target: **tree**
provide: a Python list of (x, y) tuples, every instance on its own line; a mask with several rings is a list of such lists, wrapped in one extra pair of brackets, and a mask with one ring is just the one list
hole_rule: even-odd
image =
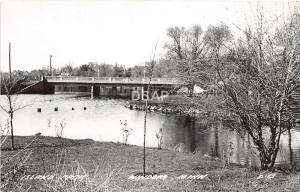
[(28, 75), (28, 80), (34, 81), (38, 81), (42, 79), (40, 78), (44, 75), (47, 75), (48, 74), (48, 70), (44, 69), (40, 69), (38, 70), (32, 70)]
[(125, 69), (125, 77), (131, 77), (132, 73), (132, 68), (130, 67), (127, 69)]
[(258, 151), (261, 164), (261, 169), (273, 169), (279, 149), (279, 146), (282, 133), (292, 128), (295, 124), (296, 119), (293, 113), (290, 113), (288, 102), (292, 92), (296, 88), (297, 80), (300, 75), (300, 62), (299, 58), (300, 42), (300, 32), (299, 17), (295, 13), (288, 23), (281, 27), (278, 23), (269, 24), (265, 19), (262, 11), (258, 13), (256, 25), (252, 26), (248, 25), (246, 29), (242, 30), (245, 37), (238, 40), (229, 57), (221, 57), (217, 51), (212, 59), (216, 64), (218, 76), (221, 81), (227, 97), (226, 108), (238, 122), (240, 127), (247, 131)]
[(60, 73), (64, 73), (70, 75), (73, 73), (73, 68), (72, 63), (69, 63), (64, 66), (60, 68)]
[(15, 76), (11, 76), (13, 75), (11, 71), (11, 43), (9, 43), (9, 73), (1, 73), (1, 88), (3, 86), (7, 101), (6, 103), (0, 103), (0, 108), (9, 115), (9, 121), (11, 136), (11, 150), (14, 150), (15, 146), (14, 145), (14, 128), (13, 124), (14, 116), (15, 112), (25, 107), (26, 106), (22, 106), (18, 105), (16, 96), (20, 90), (21, 88), (21, 83), (25, 81), (25, 78), (17, 75)]
[(146, 176), (146, 139), (147, 123), (148, 105), (148, 98), (149, 100), (148, 94), (150, 91), (150, 86), (152, 78), (153, 72), (155, 65), (155, 55), (157, 44), (157, 42), (154, 49), (154, 51), (153, 55), (149, 64), (150, 69), (148, 78), (149, 78), (147, 86), (147, 93), (146, 91), (147, 96), (145, 101), (144, 110), (145, 110), (144, 117), (144, 128), (143, 145), (143, 176)]
[(178, 71), (177, 76), (185, 82), (185, 84), (189, 89), (190, 94), (192, 95), (193, 88), (196, 83), (201, 86), (205, 86), (212, 82), (212, 77), (210, 74), (212, 71), (212, 67), (207, 59), (208, 54), (210, 54), (209, 50), (213, 51), (215, 49), (209, 49), (209, 47), (216, 46), (212, 43), (217, 39), (219, 43), (223, 43), (231, 38), (231, 33), (226, 25), (222, 24), (221, 26), (215, 27), (210, 26), (205, 34), (199, 25), (194, 26), (188, 29), (176, 27), (168, 28), (167, 35), (171, 41), (166, 43), (165, 47), (167, 50), (167, 59), (176, 65)]
[(126, 72), (126, 70), (124, 66), (115, 64), (113, 67), (113, 73), (114, 71), (113, 76), (114, 77), (124, 77), (126, 74), (125, 70)]
[[(253, 142), (257, 149), (262, 169), (273, 169), (279, 149), (281, 134), (295, 127), (296, 116), (300, 114), (300, 111), (292, 113), (290, 105), (292, 101), (293, 94), (299, 85), (300, 69), (300, 19), (297, 11), (290, 16), (289, 22), (276, 20), (272, 23), (268, 23), (265, 19), (262, 11), (256, 16), (257, 20), (252, 25), (247, 25), (245, 29), (238, 28), (245, 35), (235, 40), (233, 39), (229, 29), (226, 25), (222, 24), (218, 26), (209, 26), (204, 35), (188, 35), (188, 31), (183, 28), (172, 28), (168, 30), (168, 35), (171, 40), (166, 47), (168, 49), (167, 58), (177, 63), (177, 72), (182, 74), (182, 78), (190, 88), (196, 83), (205, 86), (211, 84), (215, 85), (219, 93), (215, 97), (218, 102), (214, 103), (217, 107), (210, 106), (209, 112), (211, 108), (223, 113), (225, 117), (234, 119), (236, 123), (235, 127), (240, 128), (246, 131)], [(193, 41), (188, 41), (188, 37), (192, 37)], [(197, 54), (193, 50), (200, 50)], [(189, 34), (201, 34), (195, 32)], [(199, 37), (200, 41), (195, 37)]]
[[(146, 176), (146, 139), (147, 123), (148, 101), (148, 96), (147, 96), (145, 101), (145, 105), (144, 110), (145, 110), (144, 119), (144, 135), (143, 142), (144, 140), (143, 145), (143, 176)], [(152, 75), (155, 64), (154, 57), (155, 59), (155, 53), (152, 59), (150, 65), (151, 63), (151, 69), (149, 77), (149, 80), (147, 86), (147, 91), (149, 92), (150, 90), (150, 86), (152, 78)]]
[(151, 68), (151, 62), (145, 62), (145, 64), (143, 65), (135, 65), (135, 66), (131, 68), (131, 77), (140, 77), (138, 78), (148, 77), (150, 76)]
[(157, 63), (154, 69), (153, 73), (153, 77), (171, 78), (176, 78), (178, 76), (176, 66), (174, 64), (172, 60), (166, 59), (160, 59)]
[(96, 74), (96, 70), (95, 68), (96, 64), (92, 62), (87, 63), (89, 64), (84, 64), (79, 67), (78, 75), (81, 76), (95, 76)]
[(100, 72), (99, 76), (102, 77), (112, 77), (113, 73), (113, 70), (112, 65), (106, 63), (102, 63), (101, 65), (100, 63), (98, 70), (99, 68), (99, 74)]

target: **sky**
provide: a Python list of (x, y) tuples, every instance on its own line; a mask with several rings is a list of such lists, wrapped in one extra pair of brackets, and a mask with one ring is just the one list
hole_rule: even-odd
[[(217, 25), (223, 22), (233, 28), (245, 24), (245, 15), (254, 14), (258, 2), (241, 1), (220, 1), (173, 0), (169, 1), (147, 0), (100, 1), (92, 0), (14, 0), (0, 0), (1, 4), (0, 33), (0, 59), (2, 71), (8, 71), (8, 45), (11, 41), (12, 49), (12, 70), (31, 70), (49, 67), (49, 54), (53, 55), (52, 60), (52, 66), (56, 68), (69, 64), (77, 66), (91, 62), (118, 64), (127, 66), (142, 65), (152, 57), (154, 53), (156, 58), (162, 58), (165, 52), (163, 45), (167, 42), (166, 32), (167, 28), (177, 26), (190, 27), (197, 24), (201, 25), (203, 29), (210, 25)], [(260, 1), (266, 11), (272, 14), (281, 12), (288, 7), (286, 1)]]

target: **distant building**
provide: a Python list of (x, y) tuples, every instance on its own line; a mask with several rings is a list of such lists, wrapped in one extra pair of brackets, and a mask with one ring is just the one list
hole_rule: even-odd
[(198, 85), (194, 85), (193, 90), (193, 94), (201, 94), (205, 92), (207, 91), (205, 90), (199, 86)]
[(69, 73), (64, 73), (66, 72), (62, 73), (61, 72), (60, 76), (71, 76), (71, 74)]

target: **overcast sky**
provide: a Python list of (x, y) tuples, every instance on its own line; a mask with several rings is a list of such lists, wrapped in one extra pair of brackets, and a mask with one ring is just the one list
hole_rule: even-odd
[[(188, 27), (199, 23), (204, 29), (209, 25), (218, 25), (221, 21), (233, 27), (232, 23), (240, 26), (245, 21), (244, 16), (255, 11), (256, 3), (250, 3), (246, 1), (157, 1), (98, 1), (84, 0), (80, 1), (28, 0), (19, 1), (9, 0), (1, 2), (1, 70), (8, 71), (8, 42), (12, 42), (12, 69), (27, 70), (37, 69), (43, 67), (47, 68), (49, 64), (49, 55), (53, 54), (53, 67), (59, 67), (71, 62), (74, 67), (91, 61), (100, 63), (104, 62), (121, 64), (127, 66), (131, 66), (148, 61), (152, 54), (154, 46), (158, 42), (156, 54), (158, 58), (163, 56), (163, 45), (166, 41), (166, 28), (174, 26), (183, 26)], [(261, 2), (269, 13), (279, 13), (288, 5), (283, 1), (267, 1)]]

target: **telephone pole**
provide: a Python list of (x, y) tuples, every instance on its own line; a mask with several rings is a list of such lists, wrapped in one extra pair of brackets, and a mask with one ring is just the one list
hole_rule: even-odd
[(52, 57), (54, 56), (50, 55), (50, 75), (53, 76), (52, 69)]
[(143, 76), (144, 80), (145, 78), (146, 68), (145, 70), (146, 66), (146, 61), (144, 64)]

